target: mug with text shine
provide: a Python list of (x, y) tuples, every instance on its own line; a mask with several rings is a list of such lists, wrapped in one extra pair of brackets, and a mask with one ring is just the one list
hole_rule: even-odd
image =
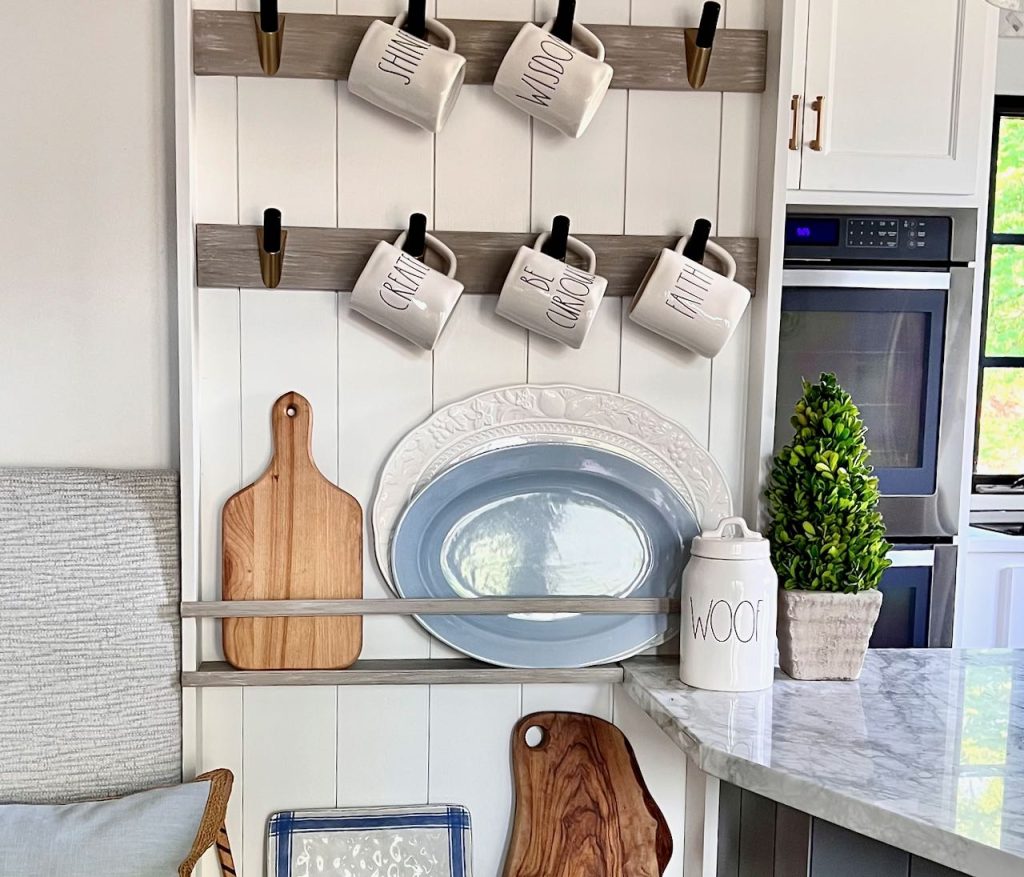
[(540, 27), (531, 22), (524, 24), (505, 55), (493, 82), (495, 92), (518, 108), (573, 138), (578, 138), (584, 133), (600, 106), (611, 82), (614, 70), (604, 60), (606, 51), (600, 40), (588, 29), (577, 23), (573, 25), (574, 42), (587, 48), (591, 55), (551, 34), (553, 18)]
[(379, 242), (355, 284), (352, 294), (351, 307), (369, 319), (426, 349), (431, 349), (439, 338), (463, 291), (463, 284), (454, 279), (457, 262), (452, 250), (432, 235), (426, 234), (426, 246), (444, 260), (447, 266), (445, 274), (436, 270), (401, 249), (406, 237), (404, 231), (393, 244), (383, 241)]
[(725, 275), (716, 273), (709, 268), (686, 257), (682, 253), (689, 236), (683, 236), (674, 250), (664, 248), (652, 264), (631, 303), (629, 317), (638, 324), (705, 357), (712, 358), (722, 350), (736, 329), (750, 299), (750, 291), (735, 281), (736, 262), (728, 251), (710, 240), (706, 251), (717, 257), (726, 270)]
[(592, 248), (570, 235), (567, 241), (567, 249), (581, 256), (588, 266), (586, 272), (540, 251), (549, 234), (543, 232), (532, 247), (520, 246), (500, 293), (496, 310), (499, 315), (532, 331), (577, 349), (581, 347), (593, 323), (607, 286), (606, 278), (595, 274), (596, 258)]
[(382, 109), (435, 133), (441, 130), (454, 106), (464, 80), (466, 59), (455, 52), (455, 37), (451, 30), (435, 19), (427, 18), (426, 23), (427, 31), (446, 42), (446, 49), (436, 46), (401, 29), (406, 16), (402, 14), (390, 24), (378, 19), (371, 23), (360, 44), (349, 73), (348, 86), (350, 92)]

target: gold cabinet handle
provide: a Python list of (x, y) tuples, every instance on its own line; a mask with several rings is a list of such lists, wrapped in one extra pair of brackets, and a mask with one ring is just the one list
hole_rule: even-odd
[(798, 140), (798, 119), (800, 103), (800, 94), (794, 94), (791, 99), (792, 125), (791, 134), (788, 145), (789, 150), (794, 151), (799, 151), (800, 147)]
[(822, 127), (823, 121), (825, 97), (820, 94), (812, 104), (812, 109), (817, 113), (816, 126), (816, 134), (814, 139), (809, 144), (811, 150), (818, 151), (823, 151), (823, 146)]

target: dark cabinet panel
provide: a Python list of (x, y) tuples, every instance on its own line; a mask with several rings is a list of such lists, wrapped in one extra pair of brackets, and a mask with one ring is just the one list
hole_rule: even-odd
[(928, 626), (930, 595), (933, 571), (931, 567), (891, 567), (884, 573), (880, 586), (883, 597), (882, 607), (870, 643), (871, 648), (925, 648), (928, 644)]
[(910, 877), (964, 877), (963, 873), (955, 871), (936, 863), (915, 856), (911, 856), (911, 864)]
[(811, 867), (808, 877), (909, 877), (910, 867), (910, 857), (908, 853), (816, 818), (813, 823)]

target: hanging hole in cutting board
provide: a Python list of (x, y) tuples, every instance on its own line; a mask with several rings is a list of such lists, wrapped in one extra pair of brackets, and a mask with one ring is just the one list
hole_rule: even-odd
[(294, 417), (297, 413), (297, 409), (293, 406), (289, 406), (286, 410), (286, 414), (290, 417)]
[(541, 747), (547, 742), (547, 733), (545, 729), (540, 726), (535, 725), (527, 728), (524, 734), (524, 739), (527, 746), (532, 749), (536, 749)]

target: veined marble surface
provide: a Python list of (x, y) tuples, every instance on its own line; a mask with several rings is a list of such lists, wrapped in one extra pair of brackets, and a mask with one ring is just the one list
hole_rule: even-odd
[(762, 692), (735, 694), (695, 690), (678, 682), (676, 663), (658, 659), (634, 659), (625, 663), (625, 690), (707, 774), (904, 850), (978, 877), (1024, 876), (1024, 651), (872, 650), (859, 682), (796, 682), (777, 670), (774, 686)]

